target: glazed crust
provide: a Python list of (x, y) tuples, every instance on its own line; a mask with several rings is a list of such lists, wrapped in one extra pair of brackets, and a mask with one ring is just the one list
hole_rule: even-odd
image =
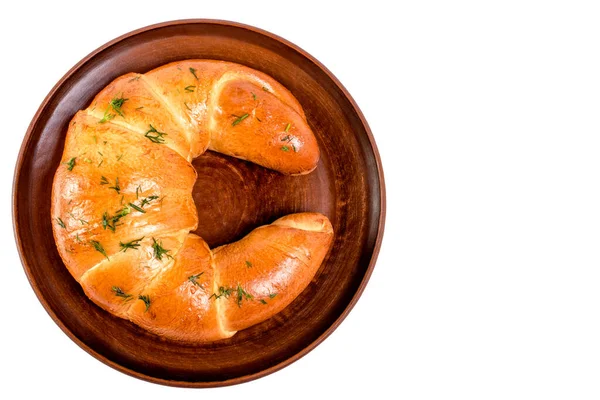
[(76, 113), (68, 127), (62, 161), (54, 177), (51, 208), (53, 232), (59, 253), (66, 266), (91, 300), (106, 310), (165, 338), (190, 342), (212, 341), (231, 337), (235, 332), (270, 318), (291, 303), (313, 278), (331, 245), (333, 234), (328, 218), (318, 213), (293, 214), (256, 229), (241, 240), (211, 251), (202, 238), (189, 233), (198, 227), (197, 211), (191, 194), (197, 174), (190, 161), (208, 149), (250, 161), (285, 174), (303, 174), (314, 170), (319, 159), (318, 146), (300, 105), (290, 92), (270, 77), (252, 69), (235, 64), (208, 60), (187, 60), (166, 65), (144, 74), (130, 73), (117, 78), (98, 94), (87, 109)]
[(329, 220), (323, 215), (316, 213), (304, 213), (290, 215), (276, 221), (273, 224), (257, 228), (240, 241), (219, 247), (214, 250), (215, 263), (219, 271), (219, 282), (221, 286), (232, 289), (231, 295), (224, 300), (224, 327), (229, 330), (241, 330), (270, 318), (291, 303), (310, 283), (328, 251), (333, 237), (333, 231)]

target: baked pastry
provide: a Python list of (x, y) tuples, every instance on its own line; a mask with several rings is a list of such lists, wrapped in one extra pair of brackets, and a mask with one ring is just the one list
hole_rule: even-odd
[(190, 233), (199, 225), (192, 194), (196, 173), (190, 161), (208, 149), (242, 159), (291, 175), (310, 173), (319, 161), (318, 145), (299, 103), (283, 86), (265, 74), (237, 64), (208, 60), (186, 60), (165, 65), (145, 74), (130, 73), (117, 78), (98, 94), (87, 109), (76, 113), (69, 125), (61, 164), (54, 177), (52, 196), (53, 233), (60, 255), (66, 266), (91, 300), (106, 310), (165, 338), (195, 342), (219, 340), (269, 318), (283, 309), (308, 285), (324, 259), (332, 242), (333, 230), (328, 218), (318, 213), (302, 213), (289, 215), (256, 229), (239, 241), (211, 250), (201, 237)]

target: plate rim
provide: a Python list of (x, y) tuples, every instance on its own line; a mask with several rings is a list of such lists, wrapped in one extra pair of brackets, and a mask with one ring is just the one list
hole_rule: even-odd
[[(385, 225), (386, 207), (386, 195), (383, 169), (380, 155), (371, 130), (362, 112), (348, 91), (329, 69), (303, 49), (291, 42), (266, 30), (242, 23), (219, 19), (178, 19), (151, 24), (126, 33), (100, 46), (88, 54), (66, 72), (47, 94), (37, 110), (28, 127), (20, 148), (15, 167), (12, 188), (12, 213), (13, 231), (20, 260), (28, 280), (36, 296), (50, 317), (66, 335), (82, 349), (99, 361), (118, 371), (138, 379), (167, 386), (193, 388), (223, 387), (248, 382), (271, 374), (295, 362), (310, 352), (331, 335), (339, 326), (354, 307), (361, 296), (372, 274), (381, 247)], [(365, 129), (375, 159), (379, 181), (380, 211), (376, 237), (368, 267), (360, 284), (350, 301), (336, 320), (320, 335), (311, 343), (292, 356), (270, 367), (254, 373), (219, 381), (211, 381), (193, 382), (181, 380), (169, 380), (148, 375), (123, 366), (98, 353), (75, 336), (61, 321), (42, 295), (28, 264), (19, 234), (17, 191), (20, 174), (24, 161), (24, 155), (31, 141), (32, 133), (45, 109), (60, 87), (84, 65), (101, 52), (131, 37), (150, 31), (167, 27), (187, 24), (214, 25), (244, 29), (270, 38), (294, 50), (313, 63), (326, 74), (341, 91), (350, 103)]]

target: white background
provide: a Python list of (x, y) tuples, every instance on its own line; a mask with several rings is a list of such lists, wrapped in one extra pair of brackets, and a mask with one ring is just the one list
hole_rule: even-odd
[[(257, 399), (358, 398), (431, 399), (591, 399), (600, 397), (600, 129), (600, 13), (592, 1), (440, 1), (390, 2), (347, 2), (167, 1), (157, 2), (78, 2), (74, 6), (52, 0), (35, 5), (22, 1), (3, 4), (0, 14), (1, 60), (1, 130), (0, 161), (2, 265), (0, 343), (0, 398), (134, 399), (197, 398), (205, 397)], [(14, 163), (28, 124), (48, 91), (81, 58), (111, 39), (139, 27), (167, 20), (196, 17), (227, 19), (254, 25), (279, 35), (302, 47), (326, 65), (350, 91), (368, 120), (380, 149), (386, 175), (388, 207), (384, 242), (373, 276), (357, 306), (334, 334), (303, 359), (268, 377), (238, 386), (200, 391), (165, 387), (140, 381), (107, 367), (80, 349), (57, 327), (38, 302), (22, 270), (13, 239), (10, 202)]]

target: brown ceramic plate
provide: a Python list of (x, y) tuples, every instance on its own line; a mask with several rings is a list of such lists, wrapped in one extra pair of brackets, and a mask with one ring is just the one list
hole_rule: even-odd
[[(241, 383), (269, 374), (297, 360), (325, 339), (341, 322), (359, 298), (373, 269), (382, 238), (385, 212), (385, 194), (381, 162), (370, 130), (360, 111), (346, 90), (326, 68), (300, 48), (270, 33), (237, 23), (209, 20), (184, 20), (158, 24), (129, 33), (99, 48), (80, 62), (63, 77), (44, 100), (29, 127), (17, 161), (13, 193), (13, 214), (16, 239), (26, 273), (36, 294), (47, 311), (64, 332), (81, 347), (99, 360), (127, 374), (161, 384), (191, 387), (207, 387)], [(166, 63), (191, 58), (226, 60), (246, 65), (269, 74), (289, 89), (301, 103), (319, 142), (322, 157), (317, 169), (307, 176), (287, 177), (244, 161), (209, 152), (193, 161), (199, 176), (194, 192), (200, 220), (197, 232), (211, 247), (237, 240), (254, 228), (291, 212), (320, 211), (331, 219), (336, 234), (333, 247), (311, 284), (291, 305), (270, 320), (238, 333), (230, 339), (208, 344), (190, 345), (164, 340), (102, 310), (89, 300), (64, 266), (55, 247), (51, 229), (50, 200), (52, 179), (60, 161), (68, 122), (77, 110), (86, 108), (93, 96), (119, 75), (133, 71), (142, 73)]]

